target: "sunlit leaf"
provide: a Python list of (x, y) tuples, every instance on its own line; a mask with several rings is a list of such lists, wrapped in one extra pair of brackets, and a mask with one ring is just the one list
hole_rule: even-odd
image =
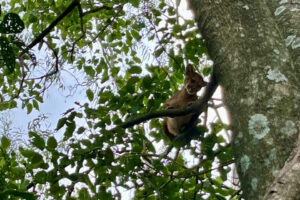
[(1, 139), (1, 146), (4, 151), (8, 149), (9, 148), (11, 144), (11, 140), (6, 137), (7, 136), (2, 136)]

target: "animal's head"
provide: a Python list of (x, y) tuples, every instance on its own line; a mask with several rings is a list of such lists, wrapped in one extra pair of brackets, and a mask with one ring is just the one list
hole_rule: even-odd
[(190, 95), (195, 95), (201, 88), (206, 86), (207, 84), (208, 83), (204, 81), (202, 76), (199, 73), (195, 72), (192, 65), (188, 64), (188, 65), (186, 69), (186, 76), (184, 85), (186, 92)]

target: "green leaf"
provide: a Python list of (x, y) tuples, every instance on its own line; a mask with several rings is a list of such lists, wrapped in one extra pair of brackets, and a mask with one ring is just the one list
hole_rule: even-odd
[(143, 88), (148, 89), (152, 88), (153, 81), (151, 77), (149, 76), (145, 76), (142, 80), (142, 84)]
[(127, 82), (128, 85), (134, 85), (140, 80), (139, 77), (135, 76), (132, 76), (132, 78), (131, 76)]
[(124, 89), (125, 89), (127, 93), (132, 94), (135, 92), (135, 88), (134, 85), (130, 84), (129, 86), (129, 84), (125, 86)]
[(155, 50), (154, 54), (157, 59), (163, 52), (165, 50), (161, 47), (159, 48), (156, 50)]
[(43, 103), (44, 101), (43, 102), (43, 97), (41, 96), (36, 96), (35, 98), (38, 102)]
[(211, 74), (212, 72), (212, 67), (207, 67), (203, 68), (202, 72), (204, 76), (207, 76)]
[(131, 0), (130, 2), (134, 7), (138, 8), (139, 4), (140, 1), (138, 0)]
[(66, 123), (67, 119), (68, 118), (64, 117), (60, 119), (59, 120), (57, 124), (56, 130), (60, 130)]
[(102, 77), (101, 82), (102, 83), (106, 82), (109, 78), (109, 76), (107, 70), (105, 70)]
[(136, 57), (133, 57), (133, 60), (138, 64), (142, 63), (142, 60), (138, 57), (134, 56)]
[(0, 54), (1, 54), (5, 64), (7, 68), (6, 73), (6, 74), (10, 74), (14, 72), (15, 68), (15, 61), (16, 59), (15, 54), (7, 38), (2, 36), (1, 38), (0, 36)]
[(36, 153), (35, 153), (31, 159), (31, 163), (33, 167), (33, 168), (37, 168), (41, 167), (44, 163), (43, 158), (40, 154)]
[(9, 13), (5, 15), (1, 24), (0, 25), (0, 33), (8, 34), (9, 33), (19, 33), (23, 31), (25, 27), (24, 23), (18, 15), (14, 13)]
[(20, 148), (20, 153), (25, 157), (29, 158), (33, 157), (36, 153), (34, 150), (30, 150), (22, 148)]
[(213, 134), (217, 134), (218, 133), (222, 130), (224, 130), (222, 129), (228, 130), (228, 126), (221, 122), (222, 121), (218, 121), (214, 123), (212, 123), (212, 126)]
[[(8, 196), (13, 197), (13, 196), (17, 197), (21, 197), (22, 199), (31, 200), (36, 200), (36, 196), (35, 198), (34, 194), (27, 192), (23, 192), (15, 190), (9, 189), (7, 190), (6, 190), (2, 192), (0, 192), (0, 197), (5, 197), (3, 198), (7, 199), (6, 197)], [(13, 199), (15, 199), (14, 197)]]
[(32, 13), (29, 13), (27, 11), (23, 17), (24, 22), (27, 23), (25, 22), (31, 23), (38, 22), (38, 17)]
[(32, 100), (34, 101), (31, 103), (33, 103), (33, 107), (37, 110), (39, 110), (39, 105), (37, 101), (36, 100)]
[(11, 172), (12, 172), (15, 179), (24, 179), (25, 173), (25, 169), (20, 167), (13, 167), (12, 169), (11, 167)]
[(95, 69), (94, 71), (93, 67), (89, 66), (85, 66), (84, 69), (84, 70), (90, 77), (94, 77), (95, 75)]
[(141, 37), (139, 33), (138, 31), (137, 33), (137, 31), (133, 29), (131, 32), (131, 33), (134, 39), (135, 38), (138, 42), (141, 38)]
[(41, 150), (43, 150), (45, 147), (45, 142), (43, 138), (35, 132), (29, 132), (29, 137), (32, 137), (33, 138), (32, 145), (36, 147)]
[(35, 182), (38, 183), (42, 184), (46, 183), (47, 179), (47, 173), (45, 171), (41, 171), (37, 173), (34, 177)]
[(82, 134), (85, 130), (85, 128), (83, 127), (79, 127), (77, 131), (78, 134)]
[(133, 66), (127, 71), (131, 74), (140, 74), (142, 71), (141, 67), (139, 66)]
[(115, 77), (117, 76), (120, 70), (120, 68), (118, 67), (113, 67), (111, 70), (112, 76)]
[(76, 125), (74, 121), (70, 122), (68, 122), (66, 123), (67, 127), (65, 132), (64, 135), (64, 141), (70, 138), (70, 136), (71, 138), (73, 134), (75, 129), (76, 129)]
[(161, 11), (156, 9), (153, 9), (151, 10), (153, 15), (156, 17), (160, 16), (161, 15)]
[(30, 150), (22, 148), (20, 148), (20, 152), (24, 157), (28, 158), (29, 162), (29, 166), (34, 169), (39, 168), (48, 168), (48, 165), (45, 163), (44, 162), (42, 155), (41, 155), (35, 151), (34, 150)]
[(83, 188), (81, 189), (80, 189), (78, 193), (79, 195), (79, 199), (91, 199), (89, 192), (87, 189), (88, 188)]
[(33, 105), (31, 103), (27, 103), (26, 106), (27, 110), (27, 114), (30, 114), (31, 113), (33, 109)]
[(90, 89), (89, 88), (86, 92), (87, 98), (88, 96), (89, 101), (93, 101), (94, 97), (94, 94), (92, 90)]
[(57, 146), (58, 144), (56, 140), (53, 136), (52, 136), (48, 138), (47, 143), (47, 149), (50, 150), (54, 150)]
[(4, 151), (8, 149), (9, 148), (11, 144), (11, 140), (9, 139), (5, 136), (4, 135), (1, 139), (1, 144), (2, 148)]

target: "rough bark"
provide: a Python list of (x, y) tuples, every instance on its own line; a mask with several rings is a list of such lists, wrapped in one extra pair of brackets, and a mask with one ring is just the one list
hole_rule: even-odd
[(292, 200), (296, 199), (299, 200), (300, 198), (300, 136), (298, 139), (298, 143), (297, 147), (294, 152), (292, 158), (288, 160), (284, 167), (283, 167), (270, 188), (268, 190), (264, 198), (264, 200)]
[(284, 174), (286, 185), (297, 195), (288, 199), (297, 199), (299, 195), (298, 191), (299, 179), (294, 181), (288, 178), (291, 174), (297, 175), (299, 171), (299, 163), (294, 161), (298, 159), (297, 155), (297, 140), (300, 128), (300, 45), (300, 2), (295, 0), (270, 1), (256, 0), (249, 1), (221, 0), (190, 0), (190, 6), (193, 10), (201, 33), (206, 42), (211, 57), (215, 63), (215, 72), (218, 80), (224, 90), (225, 101), (231, 116), (232, 129), (234, 134), (233, 144), (244, 199), (261, 199), (271, 191), (273, 186), (281, 175), (280, 170), (285, 171), (285, 163), (290, 156), (294, 163)]

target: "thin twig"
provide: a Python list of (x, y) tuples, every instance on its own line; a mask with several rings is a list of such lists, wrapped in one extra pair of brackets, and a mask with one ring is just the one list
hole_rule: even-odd
[(46, 78), (51, 76), (55, 74), (59, 71), (59, 59), (57, 51), (52, 47), (51, 46), (48, 42), (44, 41), (43, 41), (53, 53), (55, 58), (55, 65), (54, 70), (51, 71), (46, 74), (43, 75), (39, 77), (30, 78), (27, 80), (33, 80)]

